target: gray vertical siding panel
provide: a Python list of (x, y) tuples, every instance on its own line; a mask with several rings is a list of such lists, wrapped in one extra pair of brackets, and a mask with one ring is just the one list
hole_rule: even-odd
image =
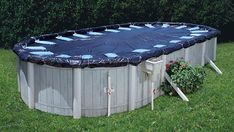
[(33, 109), (35, 107), (34, 96), (34, 64), (29, 62), (27, 64), (27, 68), (28, 74), (27, 72), (28, 87), (28, 105), (30, 109)]
[(128, 96), (126, 89), (128, 88), (128, 84), (126, 82), (126, 76), (128, 76), (127, 71), (126, 73), (126, 68), (124, 67), (122, 68), (118, 68), (116, 71), (116, 81), (117, 85), (115, 89), (116, 99), (116, 113), (124, 111), (124, 109), (127, 109), (127, 105), (126, 107), (127, 101), (127, 94)]
[(66, 69), (67, 74), (68, 76), (67, 81), (68, 79), (67, 88), (68, 91), (67, 96), (67, 106), (66, 106), (67, 108), (65, 114), (66, 115), (72, 115), (73, 111), (72, 109), (73, 107), (73, 97), (74, 99), (73, 92), (73, 75), (72, 71), (73, 73), (72, 69)]
[(107, 113), (107, 95), (108, 94), (104, 93), (104, 88), (107, 88), (107, 72), (109, 71), (105, 70), (100, 70), (100, 75), (101, 73), (100, 77), (101, 75), (100, 80), (101, 84), (100, 86), (101, 90), (100, 94), (101, 98), (101, 103), (100, 107), (101, 107), (100, 111), (101, 113), (99, 114), (103, 115), (106, 115)]
[[(59, 98), (58, 99), (60, 100), (60, 104), (61, 105), (57, 106), (61, 108), (63, 105), (67, 105), (65, 104), (66, 102), (65, 101), (67, 92), (66, 88), (67, 82), (66, 76), (67, 78), (67, 76), (65, 71), (63, 70), (59, 70), (61, 71), (60, 82), (61, 82), (60, 85)], [(65, 110), (63, 109), (59, 109), (59, 112), (63, 114), (65, 113)]]
[(147, 102), (148, 95), (147, 93), (145, 97), (144, 95), (144, 91), (148, 91), (148, 77), (144, 71), (142, 70), (144, 70), (144, 66), (143, 63), (137, 66), (137, 80), (138, 84), (136, 88), (137, 88), (136, 91), (136, 98), (135, 102), (136, 104), (136, 108), (138, 108), (142, 106), (143, 106), (144, 102)]
[[(56, 71), (56, 69), (54, 69), (52, 75), (53, 73), (53, 81), (54, 85), (53, 94), (53, 103), (55, 106), (59, 106), (60, 104), (60, 99), (57, 97), (59, 97), (60, 85), (61, 87), (60, 82), (60, 76), (62, 76), (59, 71)], [(54, 113), (60, 113), (60, 109), (58, 107), (54, 107)]]
[(120, 82), (116, 82), (117, 77), (115, 76), (117, 76), (116, 71), (116, 70), (113, 69), (109, 70), (109, 71), (111, 79), (111, 87), (116, 91), (112, 92), (111, 97), (111, 113), (116, 113), (116, 107), (115, 107), (117, 104), (117, 97), (118, 87), (118, 83), (122, 83)]
[(126, 84), (125, 81), (127, 80), (124, 80), (127, 75), (124, 69), (117, 69), (116, 72), (117, 70), (116, 75), (116, 81), (117, 85), (115, 89), (115, 93), (117, 98), (116, 99), (117, 104), (116, 102), (117, 107), (116, 110), (117, 113), (123, 111), (124, 109), (124, 105), (126, 104), (125, 99), (126, 93), (124, 89), (126, 89), (125, 84)]
[(166, 56), (166, 63), (167, 63), (173, 60), (174, 61), (183, 59), (181, 60), (184, 60), (185, 56), (185, 49), (181, 49), (179, 50), (178, 50), (167, 55)]
[(185, 56), (185, 49), (182, 49), (175, 51), (167, 55), (163, 55), (162, 58), (163, 60), (162, 67), (161, 82), (164, 82), (165, 78), (164, 77), (164, 73), (166, 70), (166, 64), (170, 62), (170, 61), (183, 60), (184, 60)]
[(39, 102), (41, 110), (43, 111), (47, 111), (46, 98), (46, 94), (47, 84), (46, 80), (47, 80), (46, 72), (47, 72), (46, 68), (42, 66), (41, 68), (40, 66), (40, 72), (37, 74), (42, 74), (42, 86), (40, 90), (40, 102)]
[(42, 87), (40, 88), (39, 95), (39, 101), (38, 103), (40, 110), (45, 111), (47, 111), (47, 106), (43, 105), (46, 103), (46, 98), (45, 94), (46, 84), (47, 77), (46, 76), (46, 71), (44, 70), (46, 70), (43, 66), (39, 67), (41, 66), (36, 67), (39, 69), (38, 73), (36, 74), (41, 75), (41, 79), (40, 82), (41, 80), (41, 85)]
[(128, 71), (129, 70), (127, 66), (126, 68), (125, 66), (124, 71), (125, 74), (124, 79), (125, 80), (124, 87), (125, 94), (124, 99), (124, 105), (125, 103), (124, 111), (127, 111), (128, 109), (128, 98), (129, 92), (128, 94), (129, 89), (128, 91), (129, 87), (128, 88), (129, 84)]
[(118, 69), (120, 68), (116, 69), (116, 75), (115, 80), (112, 80), (116, 82), (116, 85), (117, 86), (113, 87), (115, 91), (114, 92), (115, 96), (116, 96), (115, 100), (116, 104), (115, 102), (116, 107), (114, 107), (115, 111), (112, 112), (118, 113), (118, 111), (121, 111), (123, 103), (123, 98), (121, 98), (121, 96), (124, 97), (123, 84), (124, 83), (123, 78), (124, 72), (123, 74), (123, 69)]
[(202, 45), (203, 44), (200, 43), (196, 44), (192, 46), (185, 49), (186, 50), (185, 54), (186, 53), (185, 57), (186, 55), (185, 61), (186, 61), (193, 66), (200, 65), (202, 65), (202, 57), (203, 59), (202, 52)]
[(135, 108), (139, 108), (139, 103), (138, 103), (140, 99), (140, 91), (142, 90), (143, 86), (143, 79), (144, 77), (142, 75), (141, 65), (140, 63), (137, 67), (136, 79), (138, 80), (136, 80), (137, 82), (135, 93)]
[[(128, 89), (129, 85), (129, 81), (128, 66), (124, 67), (112, 68), (104, 68), (90, 69), (82, 70), (82, 116), (92, 116), (107, 115), (107, 95), (104, 91), (104, 87), (107, 87), (107, 74), (109, 70), (111, 77), (111, 86), (116, 90), (112, 93), (111, 100), (111, 113), (116, 113), (125, 111), (128, 109), (129, 93)], [(48, 66), (35, 64), (35, 70), (34, 68), (35, 76), (35, 96), (36, 108), (43, 111), (63, 115), (72, 115), (73, 92), (72, 87), (72, 70), (67, 68), (56, 68)], [(134, 92), (135, 103), (139, 105), (135, 107), (140, 107), (148, 103), (146, 99), (149, 97), (148, 88), (149, 86), (148, 77), (142, 70), (142, 64), (137, 69), (137, 80), (134, 80), (135, 83)], [(27, 66), (25, 69), (27, 73)]]
[[(144, 61), (142, 64), (138, 65), (137, 78), (137, 83), (138, 83), (136, 91), (136, 108), (139, 108), (151, 102), (151, 82), (152, 82), (149, 76), (144, 70)], [(154, 76), (158, 76), (158, 81), (154, 82), (154, 86), (156, 90), (157, 88), (157, 92), (160, 92), (159, 88), (160, 86), (161, 69), (161, 67), (157, 70), (159, 70), (159, 73), (156, 75)], [(161, 57), (156, 58), (159, 60), (160, 60), (163, 58)], [(160, 93), (155, 93), (158, 94)], [(157, 97), (156, 95), (155, 98)]]
[(86, 94), (85, 88), (85, 84), (83, 83), (84, 81), (84, 75), (85, 69), (84, 69), (82, 70), (81, 71), (81, 83), (82, 81), (81, 88), (81, 115), (84, 116), (85, 116), (85, 108), (84, 110), (85, 106), (85, 100), (86, 102), (85, 97), (86, 97), (85, 92)]
[[(123, 67), (120, 68), (105, 68), (107, 69), (100, 68), (94, 69), (96, 70), (90, 69), (85, 69), (82, 76), (84, 79), (89, 78), (89, 81), (92, 80), (92, 86), (90, 82), (89, 82), (88, 86), (87, 84), (88, 82), (82, 85), (85, 91), (84, 96), (85, 96), (83, 101), (82, 99), (82, 105), (83, 103), (82, 110), (83, 116), (93, 116), (106, 115), (107, 113), (107, 93), (104, 92), (104, 88), (107, 88), (107, 74), (109, 71), (111, 78), (111, 86), (114, 90), (114, 91), (111, 96), (111, 113), (115, 113), (120, 112), (127, 110), (127, 92), (128, 84), (126, 81), (125, 76), (128, 76), (128, 71), (126, 67), (122, 68)], [(87, 96), (91, 94), (92, 92), (92, 96), (87, 101)], [(94, 88), (91, 91), (90, 88)], [(81, 81), (84, 82), (86, 81)]]
[(28, 105), (28, 85), (27, 70), (27, 62), (21, 61), (20, 66), (20, 75), (21, 93), (22, 100)]
[(69, 97), (72, 93), (72, 73), (71, 69), (57, 68), (49, 67), (47, 66), (35, 65), (34, 71), (35, 71), (35, 99), (35, 107), (40, 110), (42, 111), (63, 115), (72, 115), (72, 97), (73, 96)]
[[(215, 50), (217, 42), (216, 44), (216, 38), (213, 38), (211, 39), (206, 42), (205, 49), (205, 55), (211, 59), (211, 60), (215, 60), (216, 50)], [(208, 62), (206, 59), (206, 64)]]
[(133, 93), (131, 94), (135, 94), (135, 98), (134, 102), (135, 104), (135, 108), (139, 108), (140, 104), (141, 96), (141, 92), (144, 86), (143, 87), (144, 82), (143, 84), (143, 77), (144, 79), (142, 72), (142, 68), (140, 67), (142, 67), (140, 63), (136, 68), (137, 68), (136, 71), (137, 69), (136, 74), (136, 78), (135, 76), (136, 80), (136, 84), (137, 84), (135, 88), (135, 93)]
[(72, 77), (73, 73), (72, 75), (72, 69), (69, 69), (67, 68), (63, 70), (67, 71), (66, 72), (67, 76), (66, 80), (67, 78), (67, 83), (66, 87), (67, 93), (66, 98), (65, 102), (66, 100), (66, 105), (63, 107), (67, 108), (65, 110), (65, 115), (72, 115), (73, 99), (73, 84), (72, 80), (73, 76)]
[(69, 87), (67, 87), (69, 82), (68, 81), (68, 73), (64, 68), (63, 70), (63, 77), (61, 81), (64, 80), (65, 80), (65, 81), (62, 86), (63, 86), (61, 92), (60, 93), (62, 97), (61, 98), (61, 106), (59, 107), (63, 108), (65, 109), (62, 109), (63, 114), (67, 114), (67, 108), (69, 108), (68, 101), (68, 91)]
[(34, 76), (35, 82), (35, 108), (38, 108), (37, 104), (38, 102), (38, 98), (39, 100), (38, 94), (40, 90), (40, 88), (39, 90), (41, 82), (37, 80), (40, 80), (40, 76), (38, 74), (37, 76), (38, 70), (38, 69), (37, 65), (34, 66), (34, 70), (35, 78)]
[(47, 112), (52, 112), (52, 107), (49, 106), (53, 105), (52, 102), (52, 96), (51, 98), (52, 92), (52, 81), (51, 83), (52, 79), (52, 77), (51, 70), (53, 70), (48, 68), (45, 70), (47, 71), (46, 74), (47, 81), (46, 79), (47, 86), (46, 91), (45, 95), (46, 93), (46, 102), (45, 103), (49, 105), (47, 108)]
[(70, 67), (69, 69), (67, 68), (65, 69), (67, 73), (67, 87), (66, 87), (68, 94), (67, 92), (66, 105), (66, 110), (65, 115), (72, 115), (73, 101), (73, 93), (72, 95), (73, 89), (72, 91), (73, 87), (73, 83), (72, 81), (73, 75), (72, 77), (73, 73), (72, 75), (72, 70)]
[(84, 87), (85, 93), (84, 95), (85, 101), (84, 105), (85, 113), (86, 116), (92, 116), (92, 104), (93, 106), (92, 101), (93, 86), (92, 82), (93, 83), (91, 79), (92, 79), (92, 71), (90, 70), (85, 70), (83, 73), (83, 80), (82, 82)]
[(34, 85), (35, 89), (35, 92), (34, 90), (35, 96), (35, 108), (37, 108), (38, 98), (39, 88), (40, 82), (37, 80), (41, 80), (39, 79), (39, 75), (35, 75), (38, 73), (38, 69), (36, 63), (34, 66), (34, 71), (35, 77), (34, 75), (35, 83), (35, 87)]
[(141, 92), (141, 96), (139, 100), (140, 102), (140, 106), (139, 107), (143, 106), (144, 104), (148, 103), (148, 96), (149, 98), (148, 90), (150, 87), (149, 86), (149, 82), (151, 82), (149, 79), (148, 75), (147, 74), (142, 72), (143, 80), (143, 89), (139, 92)]
[[(98, 109), (100, 106), (101, 105), (100, 100), (101, 96), (100, 98), (100, 92), (104, 92), (100, 86), (100, 80), (99, 75), (100, 77), (100, 71), (95, 71), (97, 72), (92, 72), (93, 76), (92, 74), (93, 88), (93, 93), (92, 97), (93, 105), (92, 107), (96, 109)], [(93, 115), (97, 116), (100, 115), (100, 111), (98, 110), (94, 110), (93, 113)]]

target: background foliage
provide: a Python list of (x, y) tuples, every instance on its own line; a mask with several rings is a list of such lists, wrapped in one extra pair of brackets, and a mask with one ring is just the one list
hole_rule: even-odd
[(220, 29), (223, 35), (219, 38), (223, 41), (229, 41), (234, 39), (231, 35), (234, 33), (231, 29), (234, 28), (234, 4), (233, 0), (159, 0), (78, 0), (74, 1), (68, 0), (23, 0), (0, 0), (0, 47), (8, 48), (25, 37), (54, 32), (59, 32), (71, 29), (77, 29), (85, 27), (97, 26), (118, 23), (141, 21), (173, 21), (188, 22), (208, 25)]

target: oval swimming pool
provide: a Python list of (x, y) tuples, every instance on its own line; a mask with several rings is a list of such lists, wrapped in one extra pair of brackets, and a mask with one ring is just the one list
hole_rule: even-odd
[(207, 62), (205, 56), (215, 61), (218, 30), (207, 26), (185, 23), (155, 22), (140, 22), (134, 23), (119, 24), (90, 28), (75, 30), (71, 30), (66, 32), (49, 34), (29, 38), (20, 42), (14, 46), (13, 51), (18, 55), (17, 60), (18, 85), (23, 101), (31, 108), (35, 108), (47, 112), (62, 115), (69, 115), (79, 119), (82, 116), (99, 116), (133, 110), (139, 108), (152, 102), (153, 99), (163, 94), (159, 88), (160, 84), (164, 80), (165, 64), (172, 60), (182, 59), (193, 65), (203, 65)]

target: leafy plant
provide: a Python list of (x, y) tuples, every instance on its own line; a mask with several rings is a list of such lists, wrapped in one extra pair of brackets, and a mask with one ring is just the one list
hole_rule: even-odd
[[(184, 61), (173, 61), (166, 65), (166, 71), (171, 78), (172, 82), (173, 82), (185, 93), (191, 93), (196, 91), (201, 88), (206, 75), (204, 69), (203, 71), (202, 67), (193, 67), (186, 62)], [(171, 95), (175, 94), (174, 90), (173, 89), (168, 82), (164, 82), (162, 88), (163, 89), (165, 93), (167, 93)]]
[(195, 0), (147, 0), (149, 1), (143, 0), (78, 0), (74, 1), (68, 0), (57, 1), (47, 0), (26, 0), (22, 1), (12, 0), (0, 0), (0, 47), (10, 48), (14, 44), (27, 37), (56, 32), (60, 32), (72, 29), (76, 29), (88, 27), (105, 25), (119, 23), (142, 21), (165, 21), (184, 22), (202, 24), (211, 26), (220, 29), (222, 33), (218, 40), (227, 40), (225, 41), (233, 40), (233, 30), (229, 27), (234, 27), (234, 4), (233, 0), (205, 0), (201, 1)]

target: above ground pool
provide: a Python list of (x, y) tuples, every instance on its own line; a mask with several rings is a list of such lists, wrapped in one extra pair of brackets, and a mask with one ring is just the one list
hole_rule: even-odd
[(31, 108), (35, 108), (47, 112), (62, 115), (69, 115), (79, 119), (82, 116), (99, 116), (133, 110), (141, 107), (150, 103), (157, 97), (163, 94), (159, 87), (162, 81), (164, 81), (165, 64), (172, 60), (182, 59), (188, 62), (192, 65), (203, 65), (207, 63), (207, 58), (215, 61), (218, 30), (207, 26), (184, 23), (154, 22), (142, 22), (140, 23), (134, 23), (120, 24), (76, 30), (70, 30), (66, 32), (49, 34), (29, 38), (22, 41), (15, 45), (13, 50), (17, 55), (18, 85), (23, 101)]

